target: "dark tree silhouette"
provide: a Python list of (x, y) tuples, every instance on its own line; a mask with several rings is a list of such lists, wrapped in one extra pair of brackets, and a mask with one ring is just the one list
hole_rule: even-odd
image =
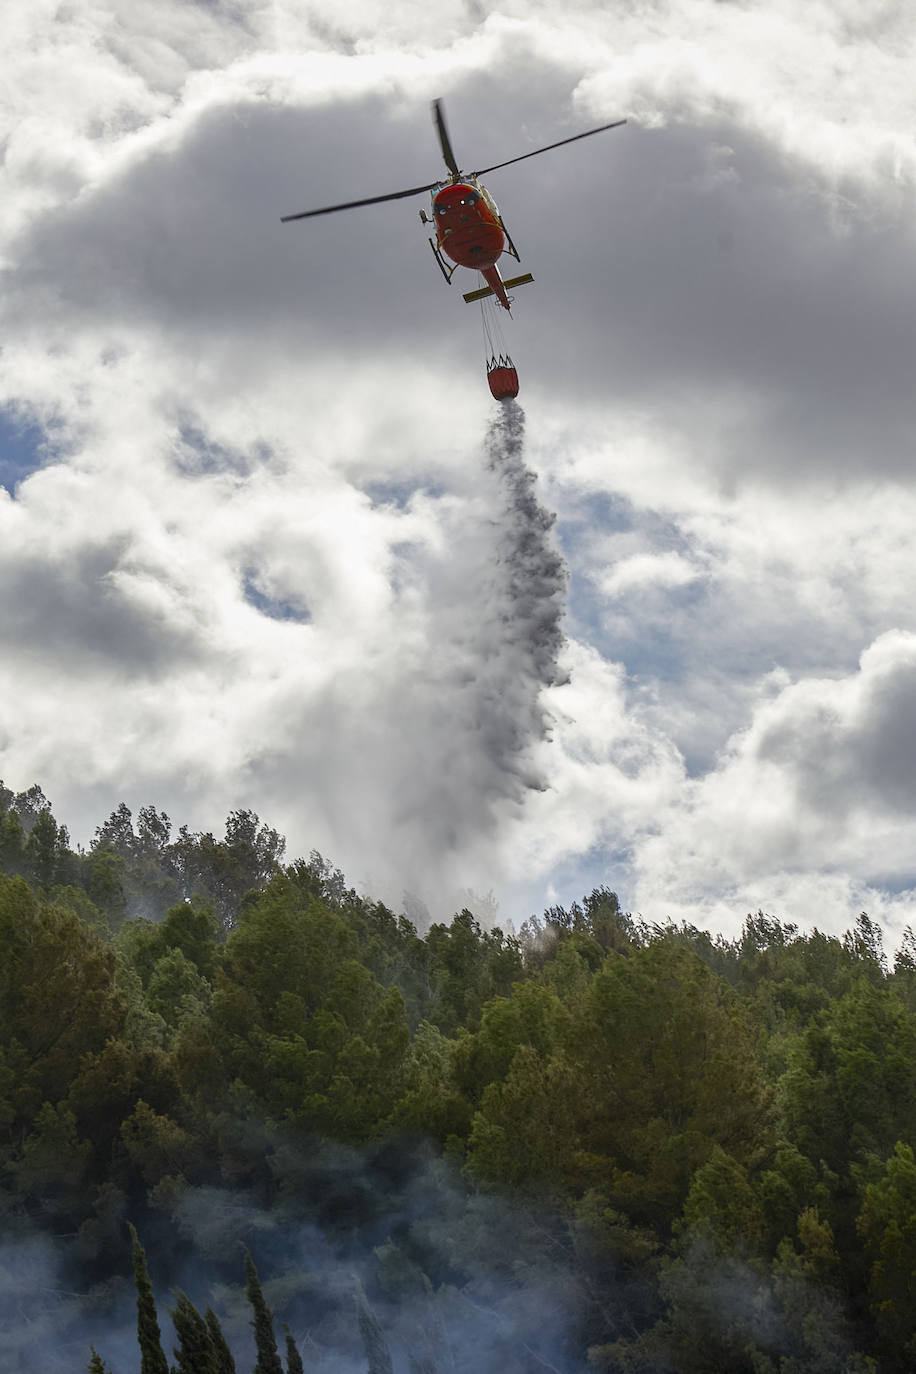
[(265, 1300), (253, 1259), (246, 1248), (245, 1261), (247, 1284), (247, 1295), (253, 1309), (254, 1316), (251, 1324), (254, 1329), (257, 1352), (257, 1360), (253, 1374), (283, 1374), (282, 1364), (278, 1352), (273, 1327), (272, 1315)]
[(141, 1353), (141, 1374), (169, 1374), (169, 1367), (161, 1345), (161, 1334), (144, 1251), (135, 1228), (129, 1224), (132, 1241), (132, 1253), (134, 1277), (137, 1293), (138, 1337)]

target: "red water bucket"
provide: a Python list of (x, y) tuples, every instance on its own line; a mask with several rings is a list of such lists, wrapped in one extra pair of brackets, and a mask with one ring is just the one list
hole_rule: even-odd
[(519, 384), (517, 372), (508, 355), (490, 359), (487, 370), (487, 379), (491, 393), (496, 400), (501, 401), (515, 398), (519, 391)]

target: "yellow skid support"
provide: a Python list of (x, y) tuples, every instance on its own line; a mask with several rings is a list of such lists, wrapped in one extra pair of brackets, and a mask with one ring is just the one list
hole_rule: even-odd
[[(488, 286), (463, 294), (465, 302), (471, 303), (495, 294), (492, 288)], [(534, 281), (532, 273), (527, 273), (517, 277), (505, 280), (503, 284), (506, 289), (514, 288)]]

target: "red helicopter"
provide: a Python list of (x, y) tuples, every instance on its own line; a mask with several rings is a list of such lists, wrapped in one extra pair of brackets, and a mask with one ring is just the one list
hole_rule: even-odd
[[(454, 155), (445, 122), (441, 99), (433, 101), (433, 114), (443, 156), (451, 175), (445, 180), (382, 195), (360, 199), (282, 217), (284, 223), (431, 192), (431, 217), (422, 208), (419, 215), (424, 224), (433, 223), (437, 237), (428, 239), (443, 276), (449, 284), (458, 265), (479, 272), (488, 285), (463, 294), (468, 303), (492, 297), (508, 312), (512, 303), (507, 290), (534, 281), (530, 272), (503, 281), (496, 263), (504, 252), (520, 262), (520, 257), (493, 198), (479, 180), (482, 175), (564, 145), (626, 124), (625, 118), (570, 137), (469, 174), (461, 172)], [(518, 395), (518, 377), (508, 356), (497, 356), (491, 344), (492, 356), (487, 368), (491, 391), (498, 400)]]

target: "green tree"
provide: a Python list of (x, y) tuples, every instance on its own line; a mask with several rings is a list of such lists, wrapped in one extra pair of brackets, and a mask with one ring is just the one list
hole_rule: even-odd
[(286, 1343), (287, 1374), (304, 1374), (304, 1366), (293, 1336), (288, 1326), (284, 1327)]
[(69, 838), (66, 828), (59, 826), (49, 810), (41, 809), (30, 830), (24, 849), (23, 859), (26, 875), (40, 888), (47, 892), (55, 885), (64, 885), (76, 879), (78, 868), (76, 857), (69, 848)]
[(172, 1374), (220, 1374), (216, 1353), (207, 1321), (202, 1317), (183, 1291), (177, 1290), (175, 1307), (169, 1309), (180, 1344), (174, 1352), (177, 1362)]
[(0, 945), (4, 956), (0, 963), (0, 1056), (16, 1068), (9, 1086), (8, 1110), (10, 1131), (21, 1133), (30, 1126), (43, 1102), (55, 1107), (69, 1094), (86, 1056), (95, 1054), (124, 1027), (125, 1004), (115, 984), (115, 957), (93, 930), (68, 908), (38, 903), (22, 879), (0, 878)]
[(361, 1285), (357, 1280), (355, 1296), (359, 1329), (368, 1362), (368, 1374), (393, 1374), (393, 1366), (391, 1356), (379, 1323), (366, 1297)]
[(236, 1374), (236, 1368), (233, 1356), (224, 1335), (219, 1321), (212, 1309), (208, 1306), (205, 1313), (205, 1318), (216, 1360), (216, 1368), (217, 1374)]
[(162, 1017), (170, 1027), (177, 1026), (183, 1011), (209, 1007), (211, 986), (179, 948), (172, 948), (157, 961), (152, 970), (147, 991), (147, 1002), (151, 1010)]
[(694, 1173), (683, 1209), (683, 1223), (695, 1233), (707, 1236), (718, 1254), (747, 1253), (755, 1249), (760, 1240), (762, 1221), (754, 1192), (745, 1169), (716, 1144), (707, 1162)]
[(102, 1359), (95, 1350), (94, 1346), (90, 1345), (91, 1357), (87, 1368), (90, 1374), (109, 1374), (108, 1368)]
[(8, 1167), (15, 1181), (15, 1192), (21, 1199), (38, 1198), (44, 1213), (74, 1214), (81, 1210), (84, 1199), (82, 1184), (93, 1153), (91, 1143), (78, 1137), (74, 1113), (62, 1104), (54, 1106), (46, 1101), (36, 1115), (33, 1127), (23, 1142), (18, 1158), (11, 1160)]
[(878, 1178), (867, 1185), (857, 1223), (870, 1263), (868, 1286), (870, 1306), (878, 1329), (882, 1352), (896, 1370), (908, 1371), (916, 1367), (916, 1160), (913, 1147), (899, 1141)]
[[(575, 1195), (595, 1187), (636, 1225), (667, 1230), (679, 1215), (695, 1171), (707, 1161), (717, 1145), (741, 1167), (747, 1167), (768, 1141), (771, 1112), (750, 1029), (727, 986), (679, 941), (666, 934), (626, 954), (610, 953), (575, 1002), (552, 1015), (556, 1048), (546, 1052), (544, 1034), (526, 1031), (529, 1042), (518, 1047), (505, 1078), (496, 1078), (484, 1092), (469, 1141), (468, 1162), (474, 1172), (526, 1189), (560, 1188)], [(511, 1027), (513, 1019), (500, 1010), (498, 1018)]]
[(829, 1168), (845, 1179), (853, 1162), (863, 1160), (870, 1152), (885, 1158), (897, 1139), (916, 1139), (916, 1085), (911, 1068), (916, 1059), (916, 1022), (887, 987), (863, 976), (794, 1042), (787, 1056), (788, 1067), (779, 1084), (779, 1098), (791, 1139), (815, 1166), (823, 1160)]
[(138, 1338), (141, 1354), (141, 1374), (169, 1374), (168, 1364), (161, 1345), (161, 1334), (144, 1251), (135, 1228), (129, 1224), (132, 1241), (132, 1256), (134, 1279), (137, 1294)]
[(257, 1354), (254, 1374), (283, 1374), (282, 1364), (277, 1349), (273, 1326), (273, 1318), (265, 1300), (255, 1265), (250, 1253), (246, 1249), (245, 1258), (247, 1296), (253, 1310), (253, 1319), (251, 1324), (254, 1330)]
[(93, 848), (107, 848), (126, 860), (134, 854), (136, 842), (131, 811), (123, 801), (102, 825), (96, 829)]
[(19, 817), (15, 810), (0, 805), (0, 871), (10, 875), (20, 874), (23, 870), (26, 839)]
[(895, 955), (892, 985), (895, 994), (903, 1003), (911, 1013), (916, 1012), (916, 937), (911, 927), (907, 926), (903, 933), (900, 946)]
[(505, 936), (498, 927), (486, 932), (466, 908), (454, 917), (450, 926), (435, 924), (429, 930), (426, 941), (429, 958), (429, 975), (434, 993), (426, 1013), (428, 1019), (445, 1031), (453, 1032), (462, 1027), (476, 1029), (483, 1005), (494, 996), (508, 995), (514, 982), (522, 977), (522, 949), (517, 939)]
[(168, 1115), (158, 1113), (141, 1098), (132, 1113), (121, 1125), (121, 1136), (126, 1152), (148, 1184), (154, 1185), (167, 1175), (174, 1175), (190, 1169), (196, 1157), (194, 1137)]
[(844, 940), (844, 945), (854, 957), (865, 973), (875, 982), (883, 981), (887, 974), (887, 964), (883, 949), (883, 941), (880, 925), (874, 921), (863, 910), (858, 917), (854, 931), (847, 931)]
[(260, 823), (254, 811), (233, 811), (226, 821), (225, 839), (219, 843), (211, 833), (192, 835), (183, 826), (170, 850), (183, 894), (189, 897), (198, 895), (210, 900), (220, 921), (228, 928), (234, 923), (242, 900), (250, 890), (263, 888), (270, 878), (279, 873), (285, 842), (278, 832)]

